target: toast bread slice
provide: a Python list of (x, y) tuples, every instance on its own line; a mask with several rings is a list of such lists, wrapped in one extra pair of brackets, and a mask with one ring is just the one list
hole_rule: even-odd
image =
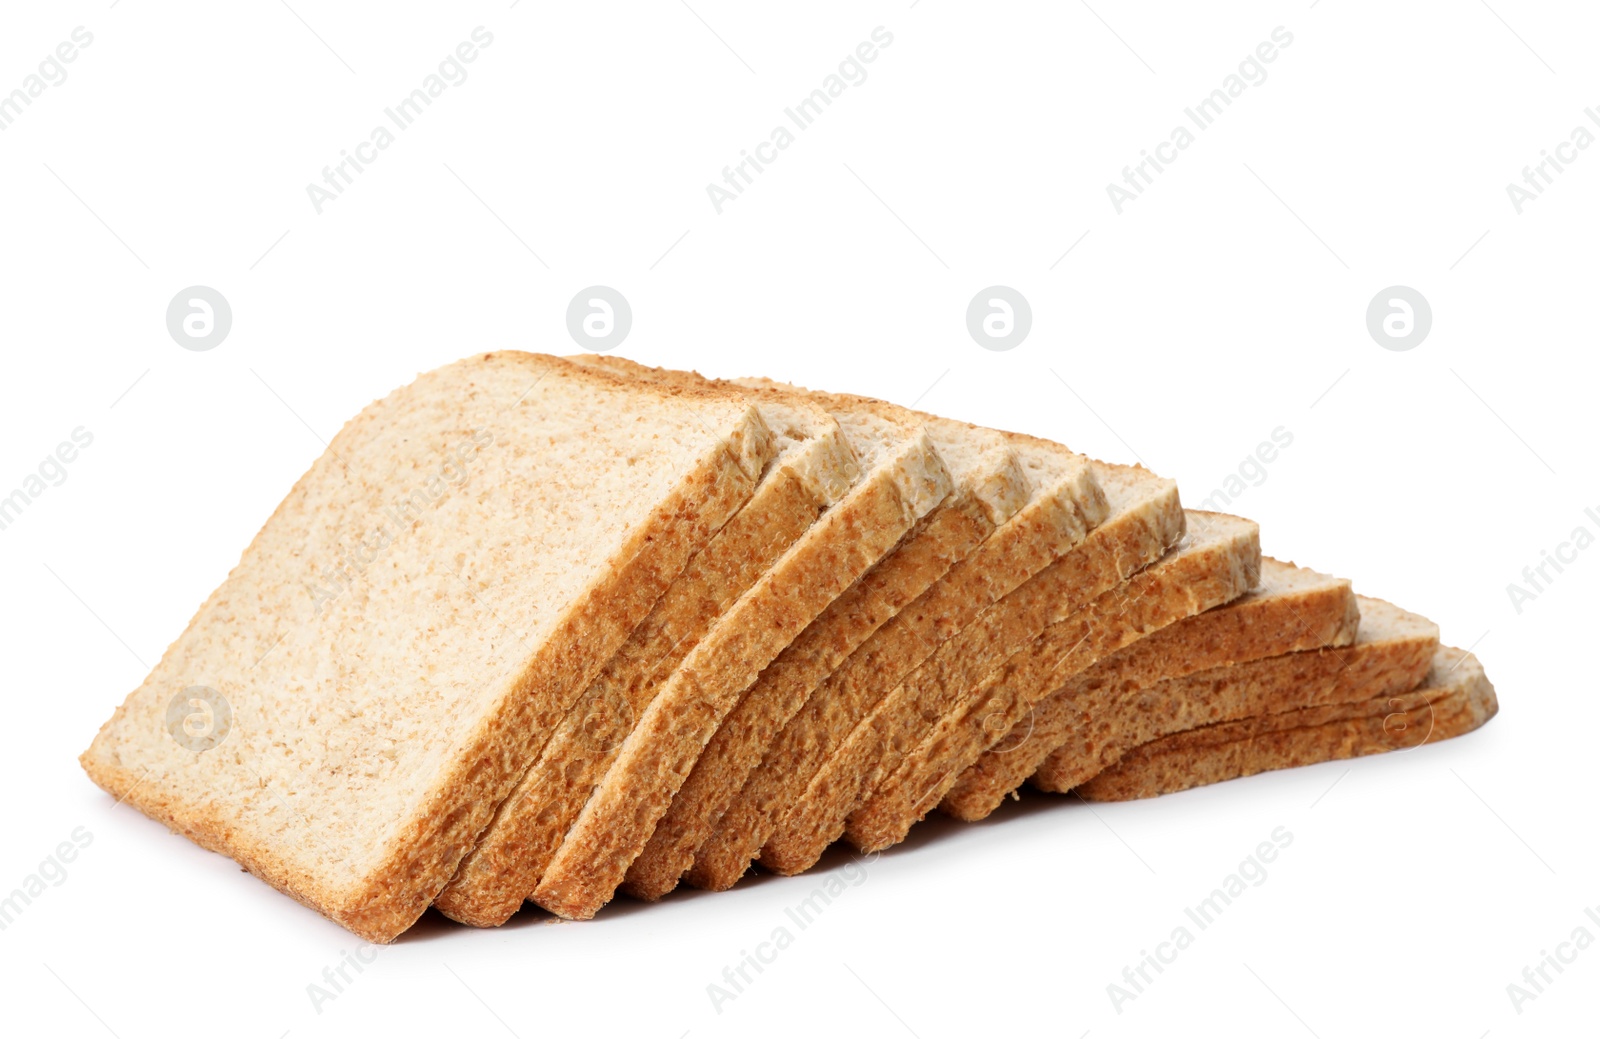
[[(448, 917), (475, 926), (498, 926), (518, 911), (659, 686), (735, 600), (747, 590), (860, 478), (860, 466), (837, 420), (819, 406), (767, 399), (756, 406), (774, 436), (777, 451), (748, 502), (693, 558), (566, 715), (512, 795), (503, 802), (486, 832), (433, 904)], [(585, 355), (567, 359), (627, 378), (644, 377), (628, 364), (604, 363)], [(700, 380), (653, 377), (649, 380), (672, 391), (695, 391)]]
[(1079, 542), (984, 611), (892, 685), (867, 709), (839, 746), (808, 779), (800, 797), (784, 806), (782, 818), (760, 850), (762, 865), (788, 875), (809, 868), (845, 829), (847, 817), (930, 731), (944, 710), (1014, 654), (1027, 648), (1043, 631), (1155, 560), (1182, 537), (1185, 521), (1175, 484), (1140, 469), (1095, 462), (1093, 468), (1111, 507), (1108, 517)]
[[(569, 919), (588, 919), (610, 900), (720, 722), (762, 670), (845, 590), (880, 560), (953, 489), (949, 472), (922, 423), (909, 413), (889, 418), (883, 409), (840, 405), (828, 408), (855, 444), (864, 474), (856, 486), (812, 526), (749, 591), (738, 599), (667, 679), (642, 715), (545, 870), (531, 898), (542, 907)], [(736, 387), (753, 400), (806, 401), (804, 394), (772, 387)]]
[(79, 760), (104, 789), (372, 942), (389, 942), (408, 927), (435, 897), (565, 712), (687, 561), (747, 499), (774, 449), (772, 436), (749, 401), (718, 390), (675, 396), (540, 355), (500, 351), (474, 356), (420, 376), (353, 417), (292, 489), (151, 673), (125, 700)]
[(1085, 800), (1112, 801), (1149, 797), (1273, 770), (1412, 748), (1466, 734), (1482, 726), (1499, 711), (1496, 694), (1479, 661), (1468, 652), (1441, 645), (1420, 687), (1408, 693), (1386, 693), (1356, 702), (1302, 708), (1177, 733), (1140, 746), (1078, 789)]
[[(622, 889), (633, 897), (654, 901), (673, 889), (771, 741), (820, 681), (869, 635), (969, 553), (1027, 502), (1032, 487), (1021, 461), (999, 432), (928, 415), (919, 415), (952, 474), (953, 490), (895, 549), (837, 599), (790, 644), (743, 693), (706, 746), (640, 855), (631, 863)], [(777, 386), (805, 393), (819, 403), (877, 408), (903, 415), (901, 409), (865, 398), (812, 392), (762, 379), (734, 380), (755, 387)], [(1093, 483), (1085, 462), (1079, 467), (1083, 480)]]
[(1037, 704), (1026, 722), (988, 750), (963, 773), (938, 806), (943, 813), (970, 822), (986, 817), (1054, 752), (1076, 757), (1091, 775), (1130, 744), (1124, 732), (1141, 728), (1141, 715), (1150, 708), (1149, 688), (1172, 678), (1303, 650), (1350, 645), (1355, 639), (1361, 615), (1349, 581), (1264, 557), (1259, 586), (1233, 601), (1179, 621), (1101, 660)]
[(1109, 514), (1110, 506), (1096, 476), (1094, 464), (1056, 443), (1008, 432), (1005, 437), (1023, 461), (1035, 487), (1028, 503), (908, 606), (893, 617), (826, 676), (765, 749), (760, 765), (749, 773), (711, 834), (694, 853), (694, 864), (684, 879), (693, 886), (716, 890), (728, 889), (743, 875), (777, 825), (779, 810), (803, 792), (809, 779), (878, 697), (987, 607), (1020, 585), (1081, 540)]
[(1307, 707), (1399, 694), (1416, 687), (1424, 678), (1439, 647), (1439, 628), (1428, 619), (1372, 597), (1356, 596), (1361, 619), (1355, 641), (1348, 646), (1296, 652), (1212, 669), (1162, 682), (1147, 689), (1136, 721), (1120, 734), (1117, 745), (1090, 761), (1069, 746), (1054, 751), (1030, 778), (1030, 785), (1043, 790), (1066, 793), (1115, 763), (1126, 748), (1135, 747), (1164, 736), (1212, 724)]

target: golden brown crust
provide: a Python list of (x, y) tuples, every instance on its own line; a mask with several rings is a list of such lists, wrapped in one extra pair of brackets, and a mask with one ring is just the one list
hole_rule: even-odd
[[(708, 740), (737, 697), (769, 662), (848, 586), (875, 563), (949, 490), (948, 473), (924, 433), (907, 442), (892, 464), (878, 467), (822, 520), (718, 622), (718, 636), (698, 644), (646, 710), (605, 779), (587, 803), (531, 896), (540, 906), (570, 919), (588, 919), (609, 901)], [(942, 477), (937, 495), (930, 494), (924, 483), (936, 473)]]
[[(779, 823), (782, 812), (804, 792), (808, 782), (876, 701), (945, 641), (957, 633), (988, 606), (1009, 593), (1087, 535), (1110, 511), (1106, 494), (1092, 466), (1059, 445), (1007, 433), (1005, 443), (1033, 451), (1049, 461), (1042, 468), (1049, 481), (1037, 487), (1028, 502), (914, 602), (879, 629), (823, 680), (768, 747), (759, 767), (750, 774), (709, 837), (695, 852), (695, 864), (685, 879), (694, 886), (722, 891), (738, 881)], [(1172, 489), (1172, 513), (1180, 516)]]
[(641, 853), (629, 868), (623, 888), (631, 896), (654, 901), (669, 892), (694, 861), (696, 848), (705, 840), (770, 743), (820, 681), (873, 632), (977, 546), (994, 528), (985, 505), (972, 494), (958, 492), (932, 513), (893, 552), (841, 596), (763, 671), (720, 725)]
[(1040, 701), (1021, 724), (969, 766), (939, 804), (940, 812), (965, 821), (978, 821), (992, 812), (1053, 753), (1085, 763), (1096, 761), (1112, 747), (1130, 745), (1154, 698), (1149, 688), (1173, 678), (1303, 650), (1350, 644), (1355, 639), (1360, 612), (1349, 582), (1326, 577), (1263, 558), (1263, 582), (1274, 594), (1251, 594), (1183, 620), (1139, 640), (1095, 664)]
[[(908, 414), (835, 407), (838, 418), (876, 446), (872, 473), (719, 622), (717, 635), (695, 650), (650, 707), (546, 871), (534, 899), (561, 913), (587, 917), (608, 899), (680, 784), (732, 702), (757, 674), (810, 621), (950, 491), (950, 476), (924, 429)], [(782, 387), (737, 385), (755, 400), (813, 404), (815, 399)], [(663, 723), (668, 716), (679, 716), (676, 724)]]
[(981, 753), (1026, 720), (1028, 712), (1040, 699), (1095, 662), (1146, 635), (1242, 595), (1256, 584), (1260, 569), (1259, 527), (1247, 520), (1192, 511), (1188, 515), (1192, 549), (1182, 545), (1096, 602), (1053, 626), (1023, 653), (1016, 654), (944, 714), (931, 732), (850, 816), (845, 833), (853, 845), (866, 852), (881, 850), (903, 839), (910, 827), (926, 815)]
[(1348, 646), (1296, 652), (1215, 668), (1159, 683), (1145, 691), (1141, 709), (1114, 741), (1106, 741), (1093, 756), (1075, 752), (1071, 744), (1053, 751), (1029, 779), (1031, 786), (1051, 792), (1068, 792), (1114, 764), (1127, 749), (1171, 734), (1211, 727), (1218, 723), (1331, 703), (1341, 703), (1406, 692), (1423, 680), (1439, 648), (1438, 627), (1427, 619), (1370, 597), (1356, 596), (1365, 615), (1354, 643)]
[(1475, 657), (1453, 647), (1440, 647), (1422, 686), (1409, 693), (1388, 692), (1361, 701), (1304, 708), (1179, 733), (1140, 746), (1077, 790), (1087, 800), (1110, 801), (1150, 797), (1268, 771), (1415, 747), (1468, 733), (1484, 725), (1499, 710), (1494, 690)]
[(802, 479), (790, 468), (768, 473), (752, 498), (696, 556), (567, 715), (529, 773), (500, 808), (476, 849), (464, 859), (455, 876), (434, 904), (451, 919), (476, 926), (498, 926), (515, 913), (536, 884), (592, 792), (614, 760), (624, 740), (666, 678), (733, 599), (754, 584), (773, 562), (811, 526), (820, 509), (831, 503), (816, 496), (814, 481)]
[[(783, 446), (746, 504), (688, 564), (564, 718), (555, 734), (435, 903), (448, 917), (477, 926), (497, 926), (513, 915), (537, 883), (591, 794), (614, 762), (624, 740), (664, 682), (726, 610), (762, 576), (861, 475), (853, 450), (836, 421), (822, 409), (795, 402), (772, 408), (762, 410)], [(569, 362), (639, 385), (690, 395), (712, 389), (714, 384), (688, 373), (649, 368), (625, 359), (590, 354), (571, 357)]]
[[(1010, 656), (1024, 649), (1040, 632), (1160, 556), (1182, 533), (1185, 520), (1174, 485), (1138, 472), (1142, 494), (948, 640), (866, 710), (835, 751), (812, 773), (800, 798), (780, 807), (781, 819), (760, 850), (761, 864), (788, 875), (809, 868), (845, 829), (847, 817), (933, 726), (943, 709)], [(1116, 475), (1114, 467), (1096, 464), (1108, 477)]]

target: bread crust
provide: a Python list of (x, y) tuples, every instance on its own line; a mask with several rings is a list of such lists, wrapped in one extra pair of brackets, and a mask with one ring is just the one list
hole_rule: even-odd
[(867, 704), (843, 740), (809, 778), (801, 797), (783, 807), (780, 821), (760, 850), (761, 864), (786, 875), (807, 870), (845, 829), (847, 817), (933, 726), (943, 707), (1033, 640), (1049, 626), (1157, 558), (1182, 535), (1185, 520), (1174, 485), (1138, 469), (1094, 463), (1102, 486), (1132, 485), (1118, 510), (1058, 557), (1000, 599), (929, 654), (921, 654), (913, 670), (896, 667), (888, 672), (902, 678), (873, 703)]
[(883, 691), (981, 612), (1081, 540), (1106, 517), (1110, 508), (1093, 466), (1060, 446), (1007, 432), (1006, 441), (1027, 452), (1038, 452), (1060, 466), (1020, 509), (913, 602), (861, 644), (821, 682), (766, 747), (759, 767), (750, 772), (709, 835), (695, 851), (693, 868), (683, 878), (694, 887), (726, 890), (739, 880), (778, 825), (781, 811), (804, 791), (809, 780)]
[(1139, 746), (1077, 790), (1086, 800), (1115, 801), (1150, 797), (1268, 771), (1406, 749), (1463, 735), (1482, 726), (1498, 712), (1497, 696), (1478, 659), (1462, 650), (1440, 646), (1421, 685), (1410, 693), (1387, 692), (1358, 702), (1299, 708), (1174, 734)]
[(823, 414), (817, 416), (830, 426), (769, 467), (749, 501), (693, 559), (571, 708), (533, 766), (503, 805), (434, 905), (449, 918), (475, 926), (499, 926), (512, 916), (534, 888), (594, 789), (602, 781), (627, 736), (665, 680), (732, 602), (757, 582), (773, 563), (812, 526), (819, 512), (834, 504), (859, 475), (855, 460), (836, 423)]
[(1190, 511), (1186, 540), (1158, 561), (1066, 619), (1051, 626), (1031, 647), (1011, 658), (943, 713), (931, 732), (862, 803), (847, 821), (846, 838), (863, 852), (879, 851), (903, 840), (910, 827), (930, 812), (959, 776), (989, 747), (1026, 721), (1028, 713), (1041, 698), (1100, 659), (1146, 635), (1242, 595), (1258, 582), (1260, 567), (1259, 527), (1251, 521), (1210, 513)]
[(968, 767), (939, 804), (940, 812), (965, 821), (978, 821), (992, 812), (1051, 755), (1074, 758), (1089, 769), (1116, 748), (1144, 741), (1136, 736), (1153, 699), (1149, 688), (1172, 678), (1302, 650), (1349, 645), (1356, 637), (1360, 611), (1350, 583), (1263, 557), (1261, 587), (1230, 602), (1185, 619), (1141, 639), (1095, 664), (1040, 701), (1021, 724)]
[(1042, 790), (1064, 793), (1081, 785), (1103, 770), (1112, 767), (1128, 749), (1169, 735), (1215, 724), (1317, 705), (1350, 702), (1378, 696), (1397, 695), (1411, 689), (1424, 679), (1439, 647), (1438, 627), (1426, 618), (1370, 597), (1356, 596), (1362, 618), (1354, 641), (1347, 646), (1300, 651), (1218, 667), (1157, 683), (1146, 690), (1136, 722), (1127, 726), (1116, 741), (1101, 746), (1099, 754), (1089, 758), (1068, 744), (1052, 752), (1029, 779), (1030, 785)]
[[(670, 892), (695, 862), (700, 848), (779, 732), (828, 674), (876, 631), (966, 557), (1028, 502), (1030, 486), (1026, 473), (999, 433), (927, 417), (937, 446), (967, 447), (965, 454), (947, 458), (957, 482), (954, 491), (885, 558), (828, 607), (755, 681), (720, 725), (644, 849), (630, 867), (622, 890), (636, 898), (655, 900)], [(878, 402), (816, 393), (814, 399), (870, 406)], [(892, 414), (909, 414), (895, 407)]]
[[(565, 918), (588, 919), (610, 900), (715, 730), (745, 688), (820, 613), (884, 555), (952, 490), (949, 473), (925, 431), (912, 423), (904, 440), (737, 602), (667, 680), (624, 743), (613, 765), (584, 807), (532, 893), (532, 901)], [(794, 400), (792, 390), (748, 389), (756, 401), (768, 395)]]

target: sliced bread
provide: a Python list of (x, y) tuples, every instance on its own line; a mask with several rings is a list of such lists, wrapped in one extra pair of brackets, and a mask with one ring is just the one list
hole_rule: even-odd
[(1176, 622), (1237, 598), (1258, 583), (1260, 568), (1259, 527), (1252, 521), (1221, 514), (1189, 511), (1185, 539), (1158, 561), (1047, 630), (1027, 649), (1015, 655), (948, 709), (925, 738), (850, 816), (845, 835), (862, 852), (878, 851), (903, 840), (910, 828), (933, 808), (959, 777), (987, 749), (1025, 722), (1035, 703), (1102, 658)]
[(389, 942), (408, 927), (436, 896), (566, 711), (685, 564), (747, 499), (774, 449), (772, 436), (750, 402), (719, 390), (677, 396), (540, 355), (501, 352), (472, 357), (421, 376), (352, 418), (294, 487), (144, 682), (128, 696), (80, 759), (90, 777), (109, 792), (206, 847), (229, 855), (251, 872), (371, 942)]
[(1095, 463), (1094, 472), (1107, 497), (1110, 511), (1106, 519), (1047, 566), (1004, 596), (919, 661), (913, 669), (891, 668), (894, 681), (865, 711), (835, 751), (810, 775), (800, 797), (782, 807), (782, 818), (762, 847), (759, 861), (776, 872), (791, 874), (809, 868), (845, 829), (847, 817), (930, 731), (946, 709), (1012, 655), (1025, 649), (1045, 630), (1161, 556), (1182, 535), (1185, 520), (1175, 485), (1140, 468)]
[[(663, 682), (728, 608), (765, 573), (862, 475), (851, 446), (836, 420), (822, 408), (807, 403), (770, 399), (757, 402), (758, 411), (774, 434), (777, 451), (748, 502), (691, 561), (570, 710), (514, 792), (503, 803), (477, 846), (461, 863), (454, 878), (435, 901), (436, 908), (453, 919), (477, 926), (498, 926), (516, 912), (531, 891), (640, 716)], [(630, 362), (600, 362), (594, 354), (568, 359), (633, 379), (643, 378), (672, 392), (692, 392), (704, 385), (696, 378), (647, 373)]]
[(696, 851), (694, 865), (684, 878), (694, 886), (715, 890), (730, 888), (745, 872), (779, 822), (779, 812), (803, 793), (810, 778), (878, 698), (981, 612), (1078, 543), (1106, 516), (1110, 507), (1090, 462), (1058, 444), (1009, 432), (1004, 437), (1023, 461), (1034, 487), (1028, 503), (912, 603), (889, 620), (823, 680), (768, 747), (758, 768), (751, 772), (712, 832)]
[(938, 806), (943, 813), (971, 822), (986, 816), (1023, 783), (1053, 751), (1076, 757), (1091, 775), (1130, 744), (1125, 733), (1143, 728), (1141, 716), (1151, 708), (1150, 688), (1171, 678), (1297, 651), (1350, 644), (1356, 636), (1360, 613), (1349, 581), (1263, 557), (1260, 585), (1233, 601), (1179, 621), (1108, 656), (1038, 703), (1028, 718), (964, 772)]
[[(1016, 454), (999, 432), (931, 416), (919, 415), (952, 474), (954, 490), (887, 556), (830, 605), (744, 692), (712, 737), (643, 850), (630, 866), (622, 889), (633, 897), (654, 900), (671, 891), (774, 737), (824, 677), (888, 619), (923, 592), (1021, 508), (1028, 499), (1031, 484)], [(827, 405), (875, 408), (897, 416), (902, 410), (864, 398), (811, 393), (810, 398)], [(738, 380), (753, 386), (777, 386), (767, 380)], [(1084, 466), (1084, 480), (1093, 482)]]
[(1029, 784), (1047, 791), (1066, 792), (1080, 786), (1099, 771), (1110, 766), (1129, 748), (1172, 734), (1207, 725), (1324, 704), (1360, 700), (1410, 691), (1424, 678), (1439, 647), (1439, 628), (1428, 619), (1372, 597), (1357, 596), (1360, 622), (1355, 641), (1348, 646), (1303, 651), (1216, 668), (1159, 683), (1146, 690), (1143, 707), (1119, 735), (1116, 744), (1090, 762), (1070, 745), (1055, 750), (1032, 775)]
[[(609, 901), (723, 718), (756, 676), (834, 600), (883, 557), (951, 491), (950, 475), (921, 422), (908, 414), (892, 420), (879, 408), (829, 407), (853, 442), (864, 473), (859, 483), (811, 527), (749, 591), (739, 598), (676, 668), (647, 707), (546, 868), (531, 898), (545, 908), (566, 918), (589, 918)], [(805, 395), (770, 387), (738, 388), (752, 399), (805, 403)]]
[(1141, 745), (1078, 789), (1087, 800), (1116, 801), (1150, 797), (1268, 771), (1416, 747), (1469, 733), (1486, 723), (1499, 710), (1495, 692), (1477, 658), (1462, 650), (1440, 646), (1420, 687), (1408, 693), (1385, 692), (1357, 702), (1310, 707), (1208, 726), (1175, 734)]

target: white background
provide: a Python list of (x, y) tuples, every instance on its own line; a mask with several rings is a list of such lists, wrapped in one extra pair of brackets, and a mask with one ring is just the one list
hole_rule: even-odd
[[(1594, 1019), (1600, 950), (1588, 950), (1519, 1015), (1505, 988), (1582, 923), (1600, 898), (1592, 805), (1596, 704), (1591, 657), (1600, 549), (1589, 550), (1518, 614), (1506, 587), (1600, 508), (1594, 460), (1594, 237), (1600, 149), (1586, 151), (1519, 215), (1505, 191), (1600, 104), (1593, 11), (1575, 3), (1309, 3), (789, 4), (767, 15), (735, 3), (359, 5), (261, 0), (245, 5), (105, 3), (8, 6), (0, 36), (0, 92), (10, 92), (80, 24), (94, 41), (0, 136), (0, 338), (4, 351), (0, 493), (10, 493), (78, 425), (95, 441), (0, 539), (7, 711), (0, 893), (11, 890), (80, 825), (93, 842), (0, 937), (0, 1025), (7, 1034), (312, 1036), (353, 1034), (968, 1035), (1560, 1035)], [(721, 375), (766, 374), (1054, 437), (1098, 458), (1143, 462), (1202, 500), (1278, 425), (1295, 441), (1233, 507), (1261, 522), (1266, 551), (1335, 573), (1436, 619), (1453, 645), (1475, 645), (1502, 697), (1502, 714), (1478, 734), (1411, 753), (1272, 774), (1148, 802), (1103, 806), (1032, 795), (979, 826), (924, 823), (718, 1014), (705, 987), (776, 927), (818, 880), (760, 877), (722, 895), (680, 894), (652, 908), (622, 901), (585, 925), (525, 912), (498, 932), (461, 929), (432, 914), (317, 1013), (306, 991), (354, 938), (92, 787), (74, 760), (346, 417), (419, 372), (487, 347), (572, 352), (563, 312), (591, 284), (616, 286), (634, 308), (624, 356)], [(1295, 840), (1254, 887), (1120, 1015), (1105, 989), (1280, 824)], [(704, 190), (881, 24), (894, 43), (720, 216)], [(320, 216), (305, 191), (480, 24), (494, 43)], [(1120, 216), (1105, 191), (1280, 25), (1293, 45)], [(968, 300), (997, 283), (1032, 301), (1032, 334), (1011, 352), (981, 350), (964, 327)], [(181, 350), (164, 327), (168, 300), (199, 283), (232, 302), (232, 333), (210, 353)], [(1399, 283), (1432, 302), (1432, 333), (1409, 353), (1380, 349), (1364, 325), (1369, 300)]]

